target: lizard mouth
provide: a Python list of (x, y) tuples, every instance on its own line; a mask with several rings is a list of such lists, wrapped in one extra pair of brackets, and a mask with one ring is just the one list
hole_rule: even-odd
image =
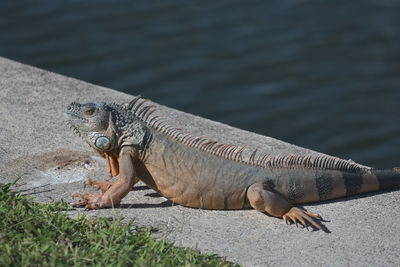
[(68, 121), (71, 122), (73, 121), (71, 120), (78, 120), (85, 123), (87, 123), (90, 121), (87, 119), (83, 118), (75, 113), (76, 112), (69, 111), (71, 110), (66, 109), (65, 111), (64, 109), (64, 114)]
[(72, 102), (64, 111), (64, 116), (67, 120), (67, 123), (73, 131), (77, 134), (82, 137), (81, 133), (77, 127), (76, 126), (76, 122), (81, 123), (87, 123), (90, 121), (78, 115), (81, 110), (81, 105), (75, 102)]
[(75, 103), (72, 103), (71, 105), (67, 107), (68, 108), (64, 110), (64, 117), (66, 118), (68, 126), (77, 134), (82, 137), (81, 133), (77, 127), (75, 122), (83, 123), (87, 123), (90, 122), (86, 119), (81, 117), (74, 112), (75, 110), (72, 105)]
[(68, 121), (77, 120), (78, 120), (82, 122), (87, 123), (90, 121), (86, 119), (79, 115), (82, 111), (81, 109), (81, 105), (75, 102), (73, 102), (64, 110), (64, 114), (68, 120)]
[(75, 134), (78, 134), (81, 138), (82, 136), (80, 132), (72, 122), (71, 120), (68, 120), (67, 123), (69, 127), (73, 130)]

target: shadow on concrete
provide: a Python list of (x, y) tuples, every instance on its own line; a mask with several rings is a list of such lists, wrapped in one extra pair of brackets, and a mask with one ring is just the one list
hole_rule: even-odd
[[(42, 188), (52, 185), (50, 184), (45, 184), (43, 185), (30, 188), (23, 189), (19, 190), (13, 190), (14, 193), (20, 193), (27, 192), (41, 188)], [(46, 189), (48, 190), (44, 190), (32, 192), (24, 194), (21, 195), (33, 195), (42, 193), (51, 192), (55, 189)], [(21, 186), (23, 185), (18, 185)]]
[(335, 199), (327, 200), (316, 202), (303, 203), (306, 205), (317, 206), (322, 205), (339, 202), (346, 202), (359, 199), (365, 198), (369, 197), (383, 194), (395, 191), (399, 191), (400, 189), (400, 188), (393, 188), (389, 189), (386, 189), (382, 191), (379, 191), (364, 193), (356, 195), (347, 196)]
[(125, 204), (120, 204), (118, 207), (118, 208), (125, 209), (146, 208), (154, 208), (167, 207), (171, 207), (175, 205), (177, 205), (176, 204), (169, 200), (166, 200), (166, 201), (159, 203), (143, 203)]
[(145, 194), (145, 196), (148, 196), (154, 198), (164, 197), (162, 195), (156, 192), (151, 193)]
[(28, 196), (38, 194), (50, 192), (54, 191), (54, 189), (47, 189), (49, 190), (44, 190), (30, 193), (20, 194), (23, 196)]
[(152, 189), (147, 186), (143, 185), (144, 186), (134, 186), (131, 191), (138, 191), (148, 190)]

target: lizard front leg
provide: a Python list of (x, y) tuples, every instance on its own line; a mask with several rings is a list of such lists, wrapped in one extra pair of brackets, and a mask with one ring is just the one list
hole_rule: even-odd
[[(103, 178), (103, 180), (101, 181), (95, 181), (89, 178), (85, 180), (85, 185), (87, 185), (99, 190), (99, 193), (102, 194), (108, 190), (115, 182), (111, 181), (109, 181)], [(141, 180), (137, 177), (135, 177), (134, 185), (135, 184)]]
[[(103, 155), (106, 159), (110, 178), (118, 175), (120, 171), (119, 162), (118, 160), (119, 156), (114, 154), (115, 155), (111, 155), (105, 154)], [(100, 194), (102, 194), (108, 190), (115, 182), (104, 179), (101, 181), (96, 181), (89, 178), (90, 179), (86, 179), (85, 184), (86, 185), (90, 186), (98, 190)], [(134, 185), (135, 184), (140, 180), (137, 176), (135, 179)]]
[[(119, 173), (119, 160), (118, 162), (119, 155), (115, 153), (108, 154), (108, 153), (103, 152), (99, 153), (106, 159), (108, 171), (110, 177), (114, 177), (118, 175)], [(90, 179), (86, 179), (85, 184), (86, 185), (90, 186), (98, 190), (101, 195), (109, 189), (115, 182), (104, 179), (101, 181), (96, 181), (89, 178)]]
[(105, 179), (104, 179), (101, 181), (95, 181), (89, 178), (90, 179), (86, 179), (85, 184), (99, 190), (100, 194), (102, 194), (108, 190), (115, 182), (109, 181)]
[[(88, 192), (84, 194), (80, 194), (76, 193), (72, 196), (81, 198), (75, 203), (71, 204), (76, 207), (84, 207), (90, 209), (94, 209), (108, 207), (112, 207), (118, 204), (130, 191), (137, 180), (134, 166), (135, 154), (135, 150), (131, 147), (123, 147), (120, 152), (118, 161), (119, 167), (120, 177), (116, 182), (111, 184), (104, 194), (100, 190), (100, 194), (95, 194)], [(106, 184), (103, 185), (107, 186)]]

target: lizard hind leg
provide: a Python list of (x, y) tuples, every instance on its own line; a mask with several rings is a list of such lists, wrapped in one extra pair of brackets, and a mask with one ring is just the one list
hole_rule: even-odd
[(247, 194), (247, 198), (251, 206), (255, 209), (261, 212), (266, 212), (272, 216), (277, 217), (281, 217), (287, 222), (293, 222), (297, 224), (299, 221), (303, 226), (307, 227), (307, 222), (311, 224), (318, 229), (322, 229), (320, 225), (316, 223), (314, 219), (322, 219), (319, 215), (308, 212), (293, 206), (278, 193), (271, 190), (267, 184), (261, 183), (257, 183), (252, 185), (248, 188)]

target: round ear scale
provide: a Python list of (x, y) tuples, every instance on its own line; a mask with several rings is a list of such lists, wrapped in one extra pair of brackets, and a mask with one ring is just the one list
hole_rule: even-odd
[(97, 138), (94, 143), (96, 147), (102, 150), (106, 150), (105, 151), (111, 148), (111, 141), (109, 137), (103, 136), (101, 136)]

